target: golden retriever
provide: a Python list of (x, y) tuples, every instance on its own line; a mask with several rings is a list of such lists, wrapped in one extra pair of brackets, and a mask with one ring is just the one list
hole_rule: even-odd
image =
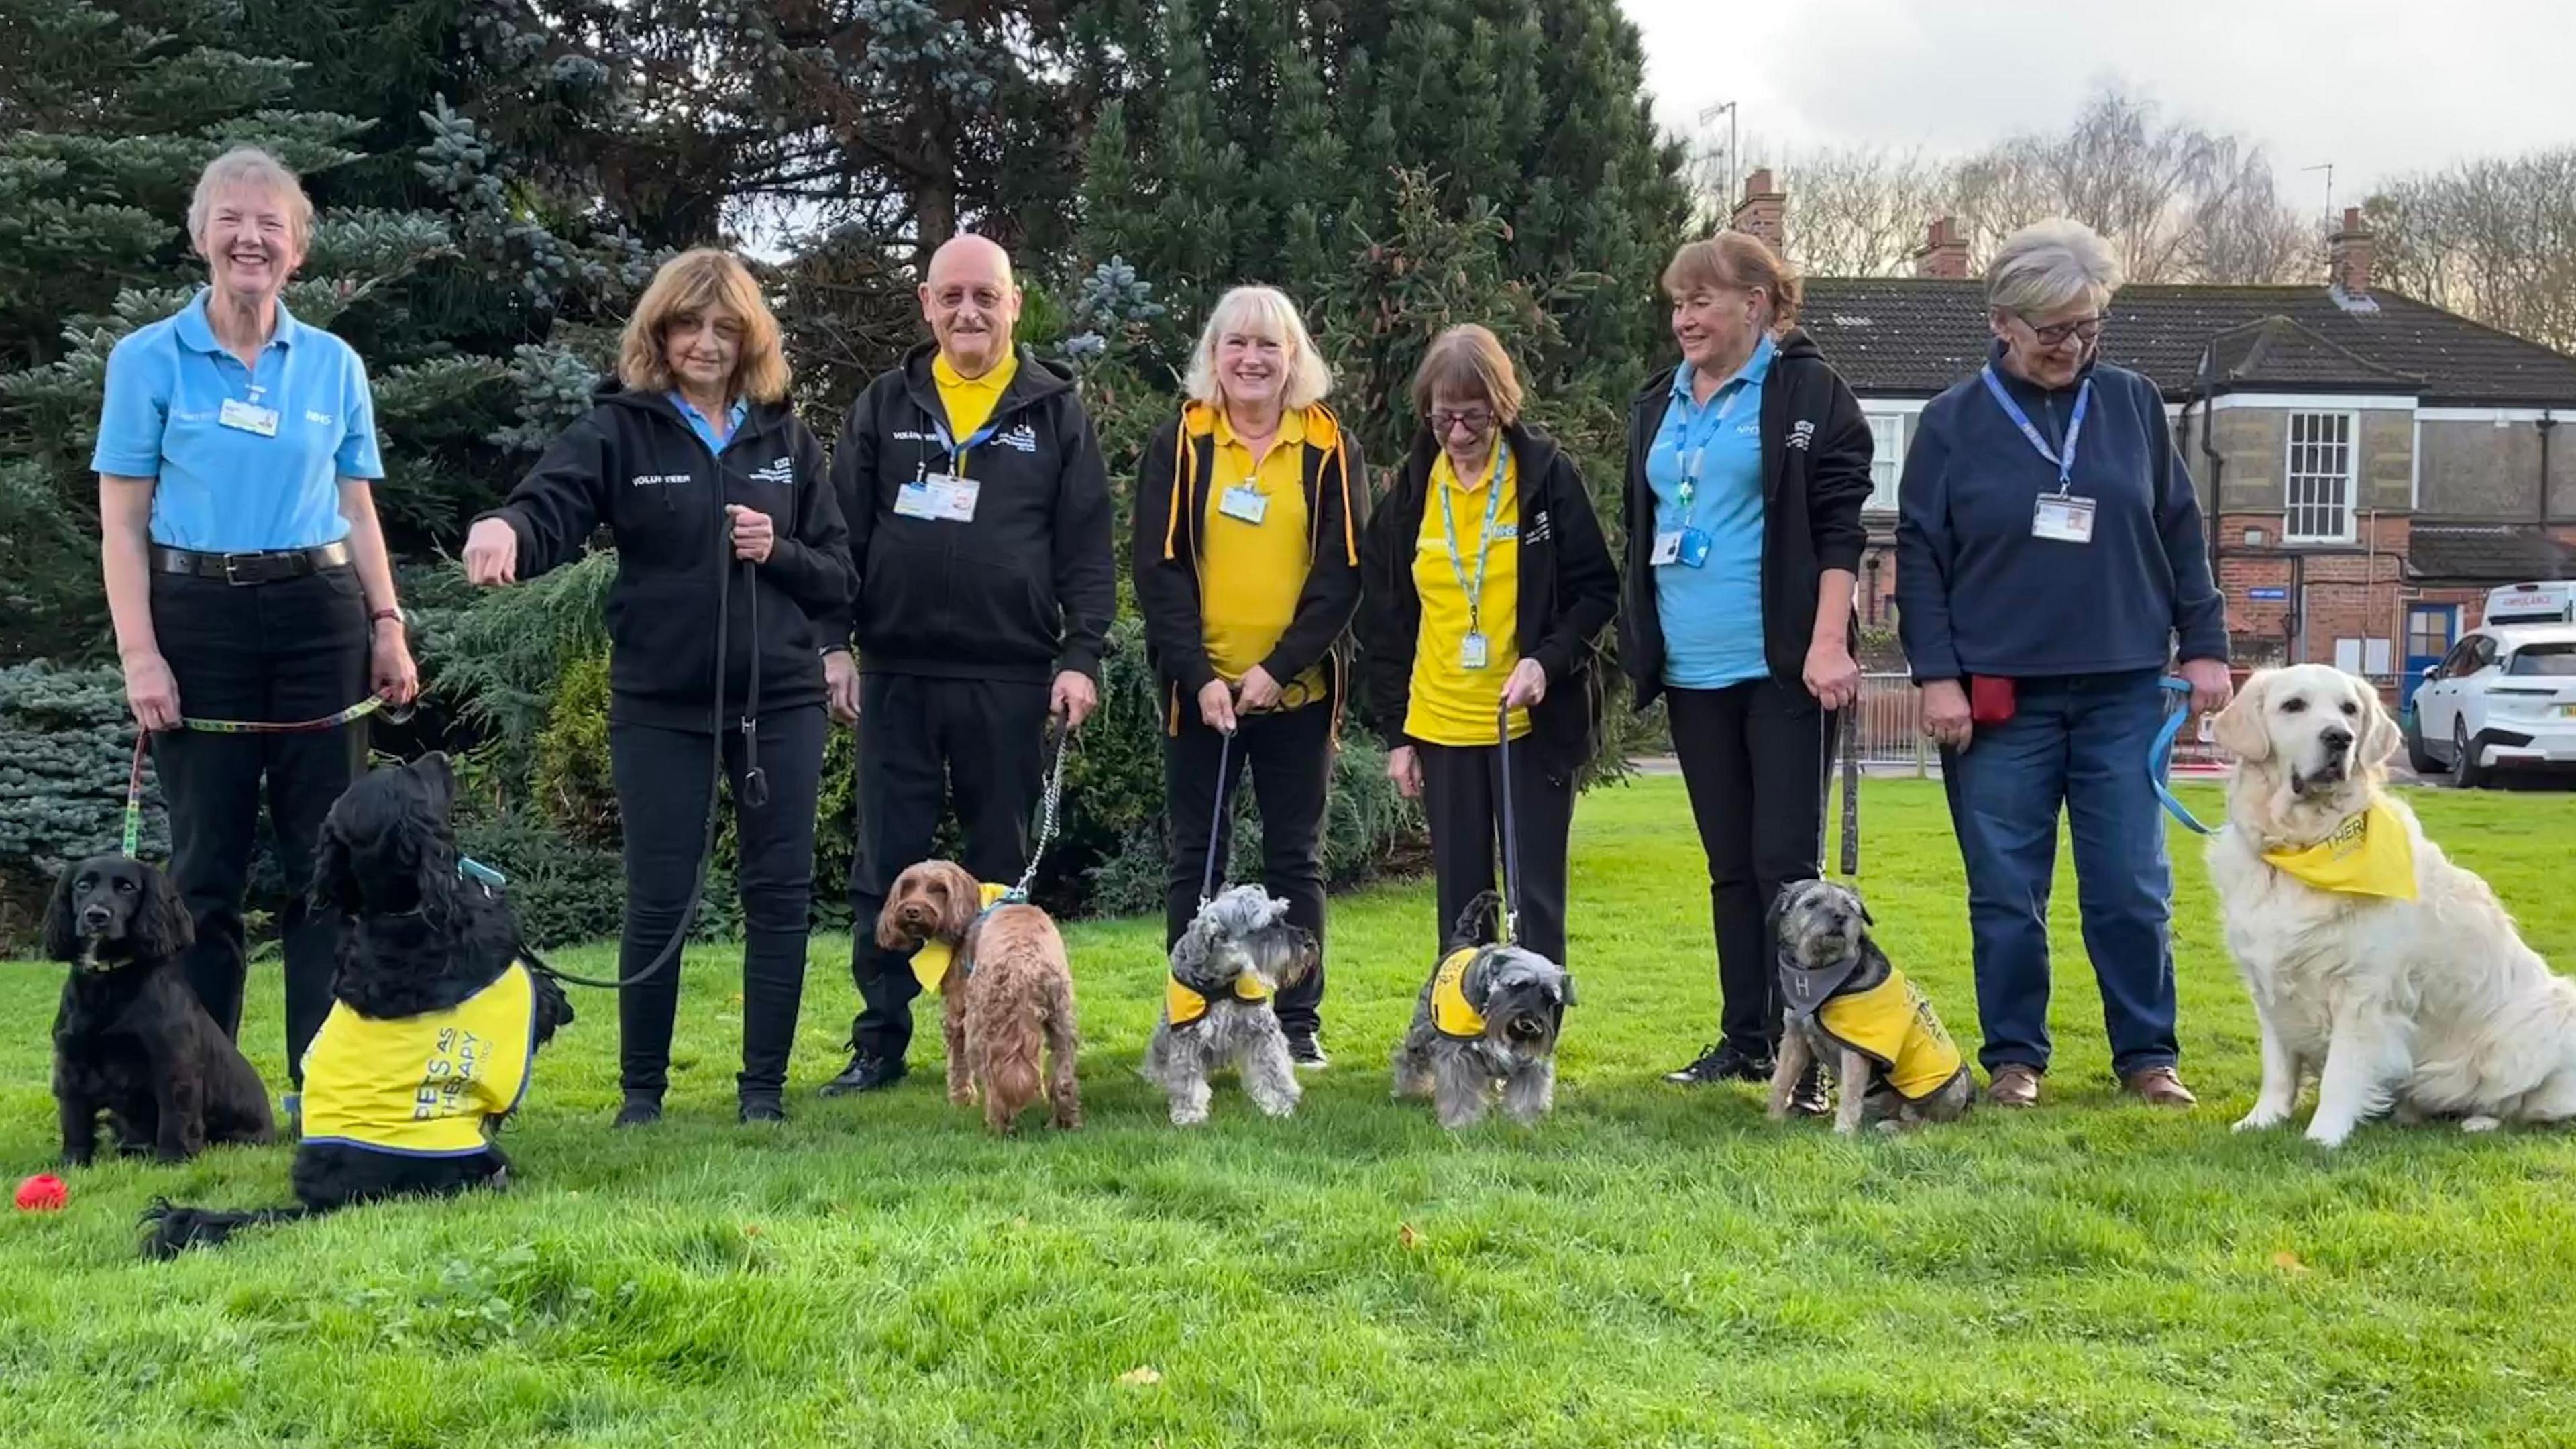
[[(2237, 1130), (2264, 1129), (2289, 1119), (2304, 1071), (2318, 1073), (2317, 1103), (2306, 1136), (2323, 1147), (2339, 1146), (2361, 1121), (2393, 1107), (2400, 1120), (2451, 1114), (2474, 1132), (2508, 1121), (2554, 1122), (2576, 1114), (2576, 984), (2556, 976), (2523, 941), (2488, 885), (2426, 839), (2411, 809), (2385, 789), (2385, 766), (2399, 735), (2371, 685), (2330, 666), (2305, 665), (2257, 673), (2215, 723), (2215, 741), (2236, 758), (2227, 793), (2228, 821), (2208, 844), (2207, 861), (2222, 904), (2228, 946), (2251, 993), (2260, 1026), (2263, 1084)], [(2310, 882), (2326, 869), (2345, 872), (2331, 890)], [(2358, 864), (2365, 853), (2384, 867), (2376, 879)]]
[[(962, 866), (944, 860), (914, 864), (898, 877), (876, 924), (877, 944), (892, 951), (936, 941), (951, 948), (950, 965), (941, 981), (950, 1101), (972, 1106), (980, 1096), (987, 1125), (996, 1132), (1011, 1133), (1021, 1112), (1042, 1098), (1049, 1100), (1053, 1126), (1073, 1130), (1082, 1124), (1075, 1063), (1079, 1039), (1067, 949), (1050, 915), (1033, 905), (997, 903), (986, 907), (982, 887)], [(1043, 1078), (1039, 1067), (1042, 1043), (1047, 1061)]]

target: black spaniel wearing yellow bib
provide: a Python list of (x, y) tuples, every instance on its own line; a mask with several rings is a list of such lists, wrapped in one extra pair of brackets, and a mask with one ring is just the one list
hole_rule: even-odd
[(220, 1243), (241, 1227), (292, 1219), (365, 1201), (506, 1185), (508, 1164), (493, 1135), (525, 1094), (535, 1051), (573, 1016), (560, 987), (519, 960), (515, 924), (506, 903), (480, 885), (461, 880), (449, 816), (454, 778), (442, 754), (369, 774), (335, 803), (325, 824), (314, 886), (317, 904), (344, 913), (332, 1011), (305, 1054), (301, 1137), (291, 1175), (297, 1206), (233, 1212), (155, 1204), (146, 1253), (163, 1258), (195, 1245)]

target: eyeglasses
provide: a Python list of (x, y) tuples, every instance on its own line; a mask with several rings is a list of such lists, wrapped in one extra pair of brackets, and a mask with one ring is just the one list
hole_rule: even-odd
[(1430, 414), (1431, 425), (1436, 435), (1445, 436), (1455, 427), (1463, 425), (1473, 434), (1482, 434), (1494, 424), (1494, 414), (1486, 408), (1475, 408), (1456, 410), (1435, 408)]
[(2099, 316), (2044, 326), (2035, 325), (2028, 318), (2016, 313), (2016, 317), (2028, 328), (2043, 347), (2052, 349), (2061, 346), (2071, 337), (2088, 345), (2099, 339), (2107, 319)]

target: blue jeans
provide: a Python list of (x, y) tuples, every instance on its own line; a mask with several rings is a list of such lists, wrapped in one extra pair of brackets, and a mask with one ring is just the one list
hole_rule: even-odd
[(2083, 937), (2100, 989), (2115, 1072), (2123, 1075), (2176, 1062), (2176, 992), (2169, 924), (2171, 880), (2162, 816), (2147, 773), (2148, 756), (2165, 708), (2157, 670), (2018, 680), (2015, 718), (1976, 730), (1967, 751), (1944, 753), (1944, 782), (1967, 876), (1974, 963), (1986, 1070), (2015, 1063), (2046, 1071), (2052, 1049), (2046, 1018), (2051, 980), (2047, 922), (2061, 805), (2070, 819)]

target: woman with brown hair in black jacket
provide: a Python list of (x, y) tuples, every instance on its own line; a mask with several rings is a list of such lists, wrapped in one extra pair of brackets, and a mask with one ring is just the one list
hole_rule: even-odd
[(1367, 528), (1362, 547), (1363, 599), (1359, 630), (1369, 700), (1389, 744), (1388, 773), (1405, 796), (1423, 798), (1432, 842), (1441, 939), (1480, 892), (1493, 888), (1502, 756), (1497, 724), (1508, 730), (1523, 945), (1557, 963), (1566, 963), (1565, 909), (1570, 827), (1577, 779), (1597, 740), (1603, 684), (1593, 658), (1595, 641), (1618, 607), (1617, 575), (1576, 467), (1553, 440), (1520, 424), (1522, 391), (1507, 353), (1489, 330), (1471, 325), (1451, 329), (1433, 341), (1413, 381), (1413, 404), (1424, 425)]
[[(1782, 1024), (1772, 952), (1764, 930), (1767, 909), (1784, 884), (1820, 875), (1824, 787), (1835, 721), (1859, 694), (1853, 602), (1865, 533), (1860, 514), (1871, 489), (1872, 440), (1855, 396), (1793, 322), (1799, 302), (1798, 276), (1755, 236), (1730, 231), (1680, 248), (1662, 278), (1684, 360), (1652, 379), (1631, 407), (1624, 505), (1628, 553), (1620, 654), (1641, 710), (1661, 695), (1708, 863), (1721, 998), (1721, 1039), (1665, 1080), (1680, 1084), (1768, 1080)], [(1814, 1105), (1814, 1082), (1800, 1096)]]

